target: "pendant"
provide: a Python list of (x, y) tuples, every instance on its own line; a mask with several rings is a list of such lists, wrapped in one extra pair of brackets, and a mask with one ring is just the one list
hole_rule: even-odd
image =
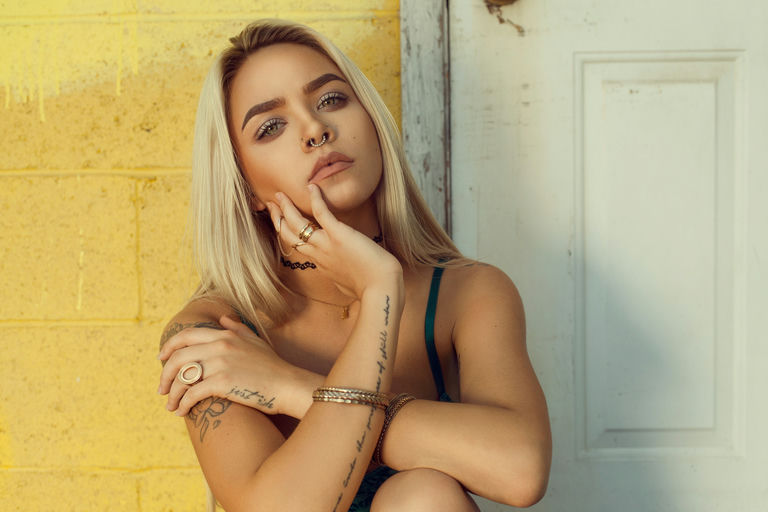
[(342, 311), (340, 317), (341, 319), (345, 319), (349, 317), (349, 306), (342, 306)]

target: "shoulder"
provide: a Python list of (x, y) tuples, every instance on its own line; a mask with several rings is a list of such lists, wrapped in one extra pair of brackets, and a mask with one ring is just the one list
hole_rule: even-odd
[(475, 330), (480, 326), (486, 327), (501, 326), (524, 334), (525, 318), (523, 304), (520, 294), (515, 284), (504, 271), (492, 265), (471, 260), (465, 265), (446, 268), (440, 294), (441, 303), (449, 309), (454, 323), (454, 336), (459, 335), (469, 330)]
[(200, 297), (190, 301), (178, 312), (174, 315), (164, 328), (160, 343), (160, 348), (171, 338), (176, 334), (188, 328), (194, 327), (221, 328), (219, 320), (223, 315), (231, 316), (236, 315), (236, 311), (230, 306), (219, 299), (210, 297)]
[(444, 284), (446, 295), (453, 297), (455, 301), (462, 305), (470, 307), (474, 304), (485, 306), (499, 301), (517, 303), (522, 308), (522, 303), (518, 289), (506, 273), (497, 267), (489, 264), (475, 261), (471, 261), (465, 265), (446, 268), (444, 272)]

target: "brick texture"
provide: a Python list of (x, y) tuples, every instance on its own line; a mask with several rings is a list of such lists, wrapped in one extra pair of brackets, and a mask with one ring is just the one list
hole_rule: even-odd
[(306, 23), (326, 34), (364, 70), (399, 119), (399, 28), (397, 0), (230, 0), (218, 2), (179, 0), (111, 0), (84, 2), (69, 0), (0, 0), (0, 161), (0, 405), (0, 493), (3, 511), (76, 510), (146, 511), (201, 510), (205, 499), (203, 481), (182, 421), (164, 410), (165, 399), (156, 394), (160, 366), (155, 358), (161, 326), (182, 305), (196, 284), (186, 231), (193, 123), (200, 86), (215, 53), (252, 18), (283, 17)]

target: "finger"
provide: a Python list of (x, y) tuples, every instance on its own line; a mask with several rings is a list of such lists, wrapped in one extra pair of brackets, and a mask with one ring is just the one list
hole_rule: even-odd
[(221, 337), (221, 332), (223, 328), (213, 322), (199, 322), (184, 329), (169, 339), (160, 350), (157, 357), (162, 361), (167, 360), (175, 351), (188, 346), (195, 345), (212, 341)]
[[(174, 411), (178, 408), (178, 404), (181, 399), (188, 389), (190, 389), (194, 386), (184, 384), (179, 381), (175, 379), (172, 384), (169, 390), (166, 405), (166, 409), (170, 411)], [(201, 383), (199, 381), (196, 385)]]
[(277, 204), (270, 201), (269, 200), (266, 204), (268, 210), (270, 214), (270, 217), (276, 232), (278, 234), (281, 232), (283, 216), (282, 212)]
[(238, 336), (245, 339), (252, 337), (257, 335), (248, 326), (241, 322), (233, 319), (228, 316), (222, 315), (219, 320), (222, 326), (227, 329), (231, 331)]
[(322, 195), (320, 188), (315, 184), (308, 185), (311, 205), (313, 215), (322, 228), (334, 227), (338, 221), (328, 207)]
[(220, 396), (230, 390), (222, 390), (218, 384), (219, 379), (213, 377), (204, 380), (187, 389), (180, 398), (174, 410), (177, 416), (184, 416), (188, 414), (191, 408), (203, 400), (213, 396)]
[(283, 227), (283, 239), (292, 244), (298, 241), (298, 234), (309, 221), (302, 214), (285, 194), (278, 192), (275, 197), (278, 201), (278, 204), (284, 216)]
[[(189, 362), (209, 360), (217, 351), (212, 341), (205, 344), (193, 346), (185, 347), (176, 351), (170, 356), (161, 373), (158, 393), (163, 394), (168, 393), (171, 388), (173, 383), (178, 381), (177, 376), (180, 369)], [(206, 369), (204, 364), (204, 376)]]
[(198, 359), (203, 368), (202, 376), (193, 384), (185, 384), (175, 377), (169, 384), (169, 390), (166, 408), (171, 411), (176, 410), (181, 399), (188, 391), (201, 385), (202, 383), (211, 381), (218, 372), (222, 364), (211, 357), (203, 361)]

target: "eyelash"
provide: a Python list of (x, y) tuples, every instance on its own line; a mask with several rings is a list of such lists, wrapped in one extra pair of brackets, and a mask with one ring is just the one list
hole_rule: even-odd
[[(321, 97), (318, 102), (318, 108), (326, 108), (329, 106), (334, 106), (338, 103), (343, 102), (347, 100), (347, 96), (341, 93), (337, 92), (329, 92)], [(330, 105), (323, 105), (331, 100), (336, 100), (336, 102)]]
[[(317, 106), (318, 109), (322, 109), (336, 106), (341, 103), (345, 102), (347, 100), (347, 96), (342, 93), (336, 92), (328, 92), (319, 99)], [(256, 139), (260, 140), (265, 137), (273, 135), (267, 132), (272, 128), (282, 126), (285, 122), (277, 118), (272, 118), (267, 121), (257, 130)]]
[(276, 118), (272, 118), (263, 124), (258, 130), (256, 134), (256, 139), (259, 140), (266, 136), (270, 136), (267, 132), (270, 128), (279, 126), (286, 123)]

